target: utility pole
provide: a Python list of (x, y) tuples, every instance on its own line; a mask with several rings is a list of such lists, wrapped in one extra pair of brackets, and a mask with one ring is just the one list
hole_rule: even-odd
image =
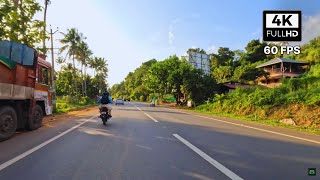
[(59, 31), (57, 26), (57, 30), (54, 32), (52, 32), (52, 29), (50, 24), (50, 32), (47, 32), (50, 34), (51, 42), (51, 50), (52, 62), (51, 73), (52, 89), (51, 88), (52, 96), (52, 100), (53, 112), (57, 111), (56, 110), (56, 96), (55, 81), (54, 76), (55, 78), (54, 67), (54, 56), (53, 39), (53, 34), (54, 34)]

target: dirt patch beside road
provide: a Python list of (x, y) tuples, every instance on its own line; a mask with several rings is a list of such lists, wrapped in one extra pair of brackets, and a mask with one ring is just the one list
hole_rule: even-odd
[(79, 118), (80, 118), (92, 115), (92, 116), (96, 114), (97, 116), (99, 112), (98, 110), (98, 106), (93, 106), (91, 107), (87, 107), (75, 110), (70, 111), (66, 113), (50, 115), (43, 118), (43, 125), (45, 126), (49, 126), (53, 123), (55, 122), (66, 121), (70, 119)]

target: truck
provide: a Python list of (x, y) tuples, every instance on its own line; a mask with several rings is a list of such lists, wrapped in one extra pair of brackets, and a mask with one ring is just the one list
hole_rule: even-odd
[(0, 41), (0, 141), (6, 140), (13, 136), (17, 130), (21, 129), (34, 130), (40, 128), (42, 125), (43, 116), (52, 114), (52, 99), (51, 64), (45, 60), (45, 55), (40, 54), (34, 49), (25, 44), (11, 41)]

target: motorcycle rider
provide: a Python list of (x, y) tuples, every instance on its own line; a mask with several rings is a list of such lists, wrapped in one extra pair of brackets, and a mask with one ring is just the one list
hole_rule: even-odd
[(151, 105), (150, 103), (151, 106), (155, 106), (155, 98), (153, 97), (151, 101)]
[(113, 102), (108, 91), (105, 91), (102, 96), (102, 97), (98, 99), (98, 103), (100, 104), (99, 107), (100, 113), (101, 111), (101, 107), (103, 106), (107, 107), (108, 111), (108, 116), (111, 117), (112, 117), (111, 112), (112, 108), (111, 108), (110, 104), (114, 103)]

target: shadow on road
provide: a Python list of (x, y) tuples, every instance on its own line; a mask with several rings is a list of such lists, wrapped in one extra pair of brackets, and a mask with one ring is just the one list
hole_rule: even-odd
[[(176, 114), (186, 114), (188, 113), (180, 112), (167, 111), (163, 110), (157, 110), (143, 109), (143, 112), (153, 112), (157, 113), (155, 112), (161, 113)], [(127, 108), (129, 109), (123, 108), (116, 108), (112, 109), (115, 110), (130, 111), (141, 111), (137, 109), (131, 109)]]

